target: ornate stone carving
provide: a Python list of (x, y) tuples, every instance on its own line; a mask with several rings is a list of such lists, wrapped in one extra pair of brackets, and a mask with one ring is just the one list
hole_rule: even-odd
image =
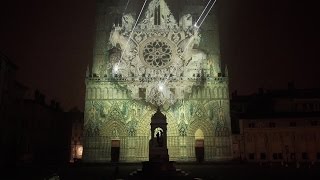
[(150, 66), (154, 68), (160, 68), (167, 67), (169, 63), (170, 63), (173, 56), (172, 55), (172, 47), (166, 42), (159, 39), (155, 39), (154, 41), (148, 42), (145, 46), (142, 51), (142, 57), (146, 63)]
[[(168, 128), (168, 151), (172, 160), (195, 160), (194, 148), (195, 138), (195, 133), (199, 128), (203, 133), (205, 144), (205, 160), (211, 160), (222, 157), (223, 152), (231, 146), (226, 142), (230, 136), (230, 122), (227, 89), (228, 83), (227, 78), (215, 76), (221, 71), (216, 66), (220, 63), (219, 54), (212, 54), (211, 43), (209, 48), (203, 45), (206, 41), (199, 42), (204, 37), (209, 41), (213, 40), (205, 35), (209, 32), (204, 28), (200, 31), (194, 28), (191, 14), (182, 14), (178, 24), (164, 0), (152, 0), (135, 28), (134, 27), (137, 16), (132, 14), (123, 14), (122, 25), (105, 25), (106, 29), (112, 29), (108, 41), (103, 37), (110, 32), (99, 32), (97, 38), (97, 45), (99, 51), (95, 52), (92, 74), (88, 73), (86, 80), (87, 91), (85, 109), (85, 120), (84, 131), (87, 144), (84, 145), (85, 160), (110, 161), (110, 141), (114, 139), (120, 142), (120, 159), (124, 161), (143, 161), (148, 160), (148, 141), (152, 136), (157, 140), (157, 135), (150, 132), (150, 118), (155, 112), (155, 107), (161, 105), (167, 118)], [(106, 22), (114, 21), (106, 15)], [(156, 10), (158, 14), (160, 8), (160, 16), (154, 14)]]
[[(121, 55), (117, 52), (111, 53), (110, 57), (113, 67), (113, 76), (127, 81), (130, 85), (123, 84), (131, 89), (131, 97), (135, 99), (145, 99), (146, 101), (156, 105), (171, 105), (180, 99), (184, 99), (185, 94), (191, 92), (191, 87), (198, 82), (186, 81), (184, 79), (193, 78), (197, 79), (201, 75), (207, 55), (202, 50), (194, 48), (199, 44), (201, 37), (197, 29), (190, 25), (190, 15), (183, 16), (181, 20), (184, 24), (184, 28), (180, 28), (165, 2), (163, 1), (151, 1), (147, 10), (144, 19), (136, 27), (132, 27), (134, 23), (133, 17), (128, 14), (123, 16), (123, 21), (124, 25), (122, 27), (114, 26), (111, 32), (109, 41), (113, 47), (118, 47), (121, 51)], [(146, 88), (146, 97), (140, 97), (138, 88)], [(168, 90), (159, 92), (158, 88), (160, 82)], [(161, 16), (155, 15), (154, 12), (160, 5), (161, 9)], [(155, 25), (154, 18), (160, 18), (160, 24)], [(176, 89), (174, 93), (169, 89), (179, 86), (179, 90)], [(131, 28), (135, 28), (133, 32)]]

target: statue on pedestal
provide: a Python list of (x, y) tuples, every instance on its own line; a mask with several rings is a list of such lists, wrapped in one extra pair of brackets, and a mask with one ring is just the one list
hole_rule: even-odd
[(161, 113), (160, 109), (158, 106), (157, 112), (152, 116), (150, 126), (151, 124), (151, 134), (152, 136), (150, 140), (149, 147), (149, 160), (151, 161), (164, 162), (168, 162), (169, 158), (167, 146), (167, 126), (166, 117), (165, 115)]

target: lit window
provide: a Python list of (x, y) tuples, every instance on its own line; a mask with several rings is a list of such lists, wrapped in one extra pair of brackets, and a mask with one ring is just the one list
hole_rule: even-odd
[(81, 145), (77, 145), (76, 148), (76, 157), (80, 159), (81, 157), (82, 159), (83, 150), (83, 146)]

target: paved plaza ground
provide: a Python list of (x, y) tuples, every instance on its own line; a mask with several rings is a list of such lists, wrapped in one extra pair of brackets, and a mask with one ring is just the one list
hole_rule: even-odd
[[(303, 164), (298, 168), (293, 164), (289, 164), (289, 167), (281, 166), (281, 164), (264, 165), (244, 163), (246, 164), (234, 163), (177, 163), (176, 168), (182, 170), (187, 175), (179, 178), (170, 178), (173, 179), (188, 179), (221, 180), (237, 179), (256, 180), (269, 180), (280, 179), (284, 180), (289, 179), (313, 179), (315, 180), (320, 179), (320, 165), (315, 165), (311, 167), (307, 164)], [(18, 168), (10, 168), (5, 171), (2, 179), (25, 179), (40, 180), (49, 179), (54, 176), (54, 174), (62, 180), (97, 180), (120, 179), (132, 179), (129, 174), (137, 170), (142, 168), (141, 164), (135, 164), (71, 164), (62, 166), (58, 168), (38, 165), (39, 166), (22, 166)], [(144, 179), (171, 179), (169, 178), (162, 178), (158, 176)]]

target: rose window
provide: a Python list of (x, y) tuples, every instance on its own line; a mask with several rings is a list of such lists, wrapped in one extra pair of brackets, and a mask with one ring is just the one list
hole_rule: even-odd
[(172, 56), (172, 50), (169, 44), (163, 41), (159, 40), (155, 40), (155, 41), (148, 42), (144, 47), (142, 54), (143, 57), (145, 62), (149, 65), (156, 68), (160, 68), (165, 67), (171, 62)]

